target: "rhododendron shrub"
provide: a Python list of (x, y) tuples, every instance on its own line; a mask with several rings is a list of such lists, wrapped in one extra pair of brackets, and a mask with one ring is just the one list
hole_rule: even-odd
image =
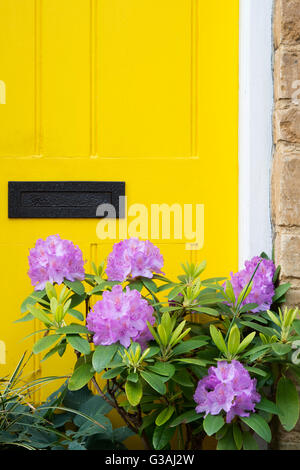
[(73, 372), (68, 381), (69, 391), (79, 390), (89, 383), (93, 383), (93, 389), (117, 411), (131, 431), (139, 435), (147, 449), (199, 449), (205, 436), (214, 436), (217, 449), (258, 449), (258, 437), (270, 444), (272, 439), (271, 422), (275, 416), (287, 431), (293, 430), (299, 415), (298, 396), (293, 379), (300, 380), (299, 359), (300, 322), (297, 318), (298, 309), (280, 309), (290, 284), (279, 284), (279, 270), (264, 253), (245, 262), (245, 268), (227, 278), (217, 276), (206, 280), (203, 275), (206, 265), (204, 261), (198, 265), (187, 263), (181, 265), (183, 270), (176, 280), (165, 277), (163, 270), (164, 259), (161, 252), (153, 243), (133, 238), (115, 244), (107, 259), (97, 266), (92, 262), (93, 272), (84, 272), (84, 260), (79, 247), (57, 235), (38, 241), (29, 254), (29, 275), (36, 290), (22, 303), (21, 311), (26, 315), (17, 321), (29, 321), (36, 318), (44, 324), (44, 336), (36, 341), (33, 347), (33, 354), (43, 353), (43, 361), (52, 357), (63, 360), (66, 349), (73, 349), (77, 358)]
[(141, 276), (148, 278), (152, 278), (154, 272), (158, 273), (162, 273), (161, 269), (163, 265), (163, 257), (158, 248), (149, 241), (142, 241), (136, 238), (131, 238), (115, 244), (112, 251), (108, 257), (106, 272), (108, 279), (114, 281), (123, 281), (129, 278), (134, 279)]
[(239, 361), (233, 360), (230, 363), (219, 361), (216, 367), (210, 367), (208, 371), (208, 375), (199, 381), (194, 395), (194, 399), (197, 404), (196, 411), (199, 413), (205, 413), (205, 418), (208, 414), (215, 415), (219, 415), (223, 410), (226, 414), (226, 422), (230, 423), (235, 416), (249, 417), (251, 412), (255, 412), (255, 403), (260, 402), (261, 398), (256, 389), (256, 379), (251, 379), (250, 374)]
[(266, 259), (256, 256), (249, 261), (245, 261), (245, 268), (234, 274), (231, 273), (231, 281), (235, 296), (238, 297), (242, 290), (247, 286), (256, 267), (259, 264), (257, 271), (253, 279), (251, 291), (241, 304), (242, 306), (248, 303), (258, 304), (256, 308), (252, 308), (252, 312), (256, 312), (268, 310), (271, 307), (272, 301), (275, 291), (273, 280), (275, 272), (275, 266), (272, 260)]
[(28, 259), (29, 263), (29, 269), (28, 274), (36, 290), (42, 290), (45, 286), (47, 282), (61, 284), (64, 279), (72, 281), (79, 280), (83, 281), (85, 277), (84, 264), (82, 253), (78, 246), (75, 246), (72, 241), (61, 239), (59, 235), (46, 237), (46, 240), (38, 239), (34, 248), (31, 249)]
[(139, 342), (142, 337), (143, 342), (152, 338), (147, 323), (153, 324), (155, 320), (153, 307), (146, 301), (136, 289), (131, 290), (127, 287), (125, 293), (120, 285), (114, 285), (111, 291), (103, 291), (103, 298), (97, 302), (87, 315), (87, 326), (90, 331), (94, 333), (93, 338), (94, 345), (110, 345), (118, 342), (126, 348), (130, 346), (131, 340)]

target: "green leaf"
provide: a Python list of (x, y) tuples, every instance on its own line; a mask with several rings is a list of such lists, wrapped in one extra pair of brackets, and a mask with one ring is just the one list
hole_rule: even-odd
[(139, 378), (138, 374), (134, 372), (133, 372), (129, 374), (128, 373), (127, 380), (135, 383), (138, 382)]
[(163, 324), (159, 324), (157, 328), (157, 332), (158, 332), (161, 343), (165, 346), (167, 346), (168, 342), (168, 337), (165, 329)]
[(161, 322), (163, 325), (165, 329), (166, 333), (168, 337), (171, 335), (173, 328), (173, 327), (175, 323), (175, 319), (171, 320), (170, 314), (167, 312), (166, 312), (162, 315), (161, 320)]
[(232, 428), (229, 428), (225, 435), (219, 440), (217, 446), (217, 450), (237, 450), (237, 449), (233, 435)]
[(71, 300), (70, 309), (75, 309), (73, 308), (80, 304), (85, 300), (86, 296), (86, 294), (82, 295), (79, 295), (74, 293), (70, 298)]
[(276, 405), (276, 404), (269, 400), (264, 397), (262, 397), (260, 402), (255, 404), (255, 408), (259, 410), (265, 411), (269, 413), (278, 415), (279, 413), (279, 411)]
[(209, 414), (205, 417), (205, 418), (203, 422), (203, 427), (207, 435), (210, 436), (214, 435), (216, 432), (222, 428), (224, 424), (224, 420), (221, 416), (217, 415), (216, 416)]
[(267, 377), (269, 373), (270, 372), (267, 372), (257, 367), (254, 367), (246, 366), (246, 369), (250, 372), (257, 375), (264, 377)]
[(254, 432), (267, 442), (270, 443), (272, 437), (270, 428), (266, 421), (259, 415), (255, 413), (253, 414), (252, 414), (248, 417), (241, 417), (240, 419), (247, 425), (252, 429), (254, 430)]
[(287, 354), (291, 351), (291, 347), (289, 344), (277, 343), (272, 343), (272, 348), (274, 352), (278, 355), (283, 355)]
[(269, 319), (269, 318), (267, 319), (263, 317), (263, 313), (261, 316), (256, 315), (258, 314), (247, 313), (249, 314), (244, 314), (242, 317), (243, 320), (256, 321), (265, 325), (268, 325)]
[(176, 359), (177, 363), (178, 362), (189, 364), (193, 364), (205, 367), (206, 365), (206, 361), (196, 358), (179, 358), (181, 359)]
[(176, 286), (178, 284), (174, 283), (167, 283), (163, 285), (162, 285), (157, 288), (157, 292), (161, 292), (165, 290), (171, 289), (171, 288)]
[(43, 362), (56, 353), (58, 353), (61, 357), (65, 351), (66, 347), (66, 343), (65, 342), (61, 342), (47, 352), (41, 361), (42, 362)]
[(146, 356), (146, 360), (151, 357), (152, 357), (160, 352), (160, 348), (156, 346), (151, 346), (149, 349), (149, 350)]
[(255, 332), (252, 332), (243, 339), (238, 348), (237, 353), (238, 354), (243, 351), (243, 350), (247, 348), (247, 346), (251, 343), (254, 338), (256, 334)]
[(157, 413), (155, 412), (153, 413), (145, 416), (144, 415), (142, 424), (139, 428), (139, 435), (141, 435), (143, 430), (152, 425), (155, 420), (156, 416)]
[(276, 397), (276, 404), (279, 410), (279, 418), (282, 425), (286, 431), (291, 431), (297, 423), (299, 416), (299, 399), (297, 391), (295, 386), (293, 382), (289, 379), (285, 377), (281, 377), (279, 381), (277, 386)]
[(173, 405), (169, 405), (169, 406), (161, 411), (157, 417), (155, 421), (155, 423), (157, 426), (161, 426), (167, 422), (171, 417), (173, 414), (175, 410), (175, 408)]
[(202, 341), (191, 339), (192, 340), (188, 340), (184, 341), (176, 346), (173, 350), (173, 354), (176, 355), (183, 354), (191, 351), (201, 347), (207, 344), (207, 342), (206, 341)]
[[(199, 307), (201, 310), (199, 311), (202, 311), (203, 306), (212, 305), (217, 304), (215, 303), (220, 302), (221, 299), (220, 298), (216, 296), (206, 295), (200, 295), (198, 299), (198, 303), (202, 306), (193, 308), (193, 310), (195, 309), (196, 311)], [(214, 311), (216, 309), (210, 309)]]
[(33, 347), (33, 351), (36, 355), (37, 354), (46, 349), (50, 347), (60, 339), (60, 336), (55, 334), (52, 335), (44, 336), (35, 343)]
[(78, 335), (74, 335), (70, 334), (72, 335), (67, 335), (67, 340), (70, 345), (76, 350), (80, 352), (85, 355), (89, 354), (91, 351), (89, 342)]
[(172, 378), (172, 382), (173, 381), (176, 383), (185, 387), (194, 387), (194, 383), (192, 381), (189, 373), (184, 369), (181, 370), (176, 372)]
[(92, 362), (93, 366), (96, 371), (97, 372), (101, 372), (110, 362), (113, 358), (118, 349), (119, 345), (115, 343), (111, 345), (105, 346), (102, 345), (96, 346), (95, 351), (93, 355)]
[(94, 374), (94, 370), (92, 369), (91, 364), (83, 364), (78, 367), (74, 370), (73, 374), (69, 380), (68, 385), (68, 389), (72, 391), (78, 390), (80, 389), (90, 381)]
[[(258, 353), (264, 354), (267, 350), (271, 348), (271, 344), (265, 344), (267, 345), (262, 345), (253, 347), (243, 354), (242, 357), (254, 356), (253, 355), (253, 354)], [(253, 360), (249, 361), (252, 362), (252, 361)]]
[(169, 377), (171, 377), (173, 376), (175, 372), (175, 367), (171, 364), (162, 362), (158, 362), (153, 365), (147, 367), (148, 370), (157, 374)]
[(47, 296), (49, 300), (53, 297), (57, 298), (57, 294), (55, 289), (52, 283), (48, 282), (46, 282), (45, 289)]
[(219, 316), (219, 312), (217, 310), (207, 307), (203, 307), (199, 306), (201, 307), (193, 307), (189, 308), (193, 311), (197, 311), (198, 312), (207, 314), (213, 316)]
[(300, 320), (296, 320), (293, 322), (293, 326), (297, 334), (300, 335)]
[(250, 363), (255, 361), (259, 358), (268, 353), (271, 348), (271, 345), (268, 345), (268, 347), (260, 350), (256, 350), (256, 352), (250, 355), (249, 360)]
[(109, 379), (117, 377), (123, 370), (124, 372), (125, 366), (121, 366), (123, 367), (116, 367), (112, 369), (111, 369), (103, 374), (102, 377), (104, 379)]
[(201, 419), (201, 414), (199, 414), (194, 410), (190, 410), (178, 416), (172, 421), (170, 425), (171, 427), (175, 427), (182, 423), (186, 424), (197, 420)]
[(183, 293), (182, 292), (185, 288), (185, 286), (181, 284), (175, 287), (169, 292), (168, 297), (169, 300), (173, 300), (179, 293)]
[(238, 450), (242, 450), (241, 449), (243, 445), (243, 437), (242, 432), (238, 424), (236, 423), (234, 423), (233, 426), (233, 435), (236, 446)]
[[(209, 278), (202, 281), (203, 286), (204, 285), (213, 283), (217, 283), (221, 281), (223, 281), (227, 279), (226, 277), (215, 277), (213, 278)], [(217, 287), (219, 287), (218, 284)]]
[(261, 252), (259, 256), (260, 257), (265, 259), (268, 260), (270, 259), (268, 255), (264, 252)]
[(85, 326), (77, 324), (70, 324), (72, 325), (65, 326), (57, 329), (56, 332), (58, 334), (88, 334), (89, 332), (89, 331)]
[(136, 406), (140, 403), (143, 393), (142, 383), (139, 381), (135, 383), (127, 380), (125, 386), (125, 390), (127, 398), (129, 402), (132, 406)]
[(18, 323), (23, 322), (30, 321), (34, 319), (34, 316), (30, 313), (27, 314), (21, 318), (19, 319), (14, 321), (13, 323)]
[(237, 352), (240, 344), (240, 333), (238, 328), (236, 324), (234, 324), (231, 329), (230, 332), (228, 340), (228, 351), (233, 355)]
[(84, 316), (83, 315), (80, 311), (74, 309), (70, 309), (70, 307), (67, 312), (67, 313), (75, 318), (80, 321), (83, 321), (84, 320)]
[(274, 303), (279, 300), (282, 296), (284, 296), (286, 292), (290, 289), (291, 285), (290, 283), (286, 283), (281, 285), (275, 289), (275, 293), (272, 300), (272, 303)]
[(240, 323), (245, 326), (247, 326), (264, 334), (268, 336), (273, 336), (275, 333), (278, 337), (279, 336), (278, 332), (275, 330), (271, 328), (262, 326), (263, 325), (259, 325), (253, 322), (243, 321), (240, 322)]
[(157, 279), (161, 280), (165, 282), (172, 283), (172, 281), (165, 277), (165, 276), (157, 274), (154, 274), (153, 277), (153, 279)]
[(146, 382), (155, 390), (160, 394), (163, 395), (166, 393), (166, 387), (159, 375), (145, 371), (141, 371), (141, 375)]
[(173, 333), (171, 338), (170, 343), (169, 341), (170, 346), (174, 345), (179, 342), (178, 338), (179, 338), (186, 323), (186, 321), (182, 321), (176, 328)]
[[(250, 293), (252, 289), (253, 284), (252, 281), (249, 281), (249, 282), (242, 290), (238, 297), (237, 304), (238, 308), (239, 308), (243, 301), (247, 298)], [(252, 277), (254, 274), (253, 272), (253, 274)]]
[(257, 443), (253, 436), (250, 432), (243, 432), (243, 449), (246, 450), (259, 450), (258, 444)]
[(267, 313), (269, 317), (273, 322), (274, 323), (281, 328), (281, 322), (279, 316), (272, 312), (273, 311), (268, 310)]
[(275, 284), (279, 277), (280, 272), (281, 268), (281, 266), (278, 266), (275, 271), (274, 276), (273, 274), (273, 278), (272, 280), (273, 284)]
[(223, 424), (225, 425), (216, 433), (215, 438), (215, 439), (219, 441), (219, 440), (223, 439), (223, 438), (226, 434), (230, 428), (229, 427), (227, 424)]
[(141, 291), (142, 290), (144, 286), (142, 282), (140, 281), (142, 280), (137, 279), (134, 281), (130, 281), (127, 287), (129, 287), (130, 290), (138, 290), (140, 293)]
[(240, 315), (242, 313), (250, 312), (259, 306), (257, 305), (259, 304), (253, 303), (249, 303), (247, 304), (246, 304), (241, 308), (239, 310)]
[(150, 331), (157, 343), (160, 344), (160, 340), (159, 337), (156, 332), (152, 325), (151, 326), (150, 322), (147, 321), (147, 324)]
[(224, 353), (225, 354), (227, 353), (227, 349), (222, 333), (213, 325), (211, 325), (210, 328), (210, 333), (213, 341), (220, 351)]
[(133, 435), (134, 435), (134, 432), (126, 426), (122, 426), (118, 428), (113, 430), (113, 435), (114, 441), (121, 442), (122, 442)]
[(162, 449), (169, 443), (175, 432), (175, 428), (171, 428), (166, 425), (167, 426), (159, 426), (155, 428), (153, 435), (153, 446), (155, 450), (160, 450)]
[(155, 283), (152, 279), (142, 277), (142, 282), (146, 288), (152, 292), (156, 293), (157, 291), (157, 287)]
[(181, 340), (190, 332), (191, 328), (187, 328), (189, 329), (184, 330), (182, 334), (174, 341), (172, 343), (172, 338), (170, 344), (171, 346), (172, 344), (172, 346), (178, 343), (180, 343)]
[(104, 280), (103, 282), (102, 282), (94, 287), (92, 290), (88, 292), (88, 295), (91, 296), (91, 295), (103, 292), (105, 290), (106, 284)]
[(76, 294), (80, 296), (84, 295), (85, 294), (85, 290), (83, 285), (80, 281), (76, 280), (77, 281), (71, 281), (64, 279), (64, 284), (69, 288)]
[(236, 302), (234, 291), (231, 282), (228, 280), (226, 280), (225, 285), (225, 292), (228, 298), (233, 305), (235, 305), (235, 300)]
[[(44, 289), (40, 291), (34, 291), (25, 299), (21, 305), (21, 313), (26, 313), (28, 310), (28, 305), (35, 305), (37, 302), (36, 298), (38, 298), (42, 299), (45, 295), (45, 289)], [(35, 298), (31, 297), (34, 296)]]
[(28, 309), (33, 316), (41, 321), (46, 325), (53, 325), (53, 323), (47, 315), (40, 309), (29, 304), (28, 306), (27, 304)]

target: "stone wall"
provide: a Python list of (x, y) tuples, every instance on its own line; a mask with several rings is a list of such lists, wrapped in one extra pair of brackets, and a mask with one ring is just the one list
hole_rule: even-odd
[[(287, 304), (300, 306), (300, 0), (274, 0), (274, 117), (273, 133), (274, 137), (274, 151), (272, 177), (272, 217), (275, 253), (276, 263), (281, 265), (281, 280), (291, 282), (292, 286), (287, 298)], [(278, 435), (278, 448), (283, 449), (295, 449), (300, 450), (300, 421), (294, 431), (286, 433), (280, 428)]]

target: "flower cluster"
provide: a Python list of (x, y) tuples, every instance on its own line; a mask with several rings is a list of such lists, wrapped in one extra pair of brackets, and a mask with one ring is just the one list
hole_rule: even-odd
[(251, 379), (249, 373), (239, 361), (234, 360), (230, 363), (219, 361), (217, 367), (210, 367), (208, 371), (208, 375), (199, 381), (194, 395), (194, 399), (197, 404), (196, 411), (199, 413), (205, 412), (205, 414), (218, 415), (222, 410), (226, 412), (226, 422), (230, 423), (235, 416), (248, 417), (250, 413), (255, 411), (255, 403), (259, 402), (261, 398), (256, 391), (256, 379)]
[(251, 310), (254, 312), (264, 311), (269, 309), (271, 305), (275, 290), (274, 289), (273, 278), (275, 271), (275, 267), (273, 261), (256, 256), (249, 261), (245, 261), (245, 268), (235, 274), (231, 273), (231, 280), (236, 299), (242, 290), (249, 282), (259, 261), (261, 262), (253, 278), (253, 285), (250, 293), (242, 303), (242, 306), (248, 303), (254, 303), (258, 305), (255, 309)]
[(158, 248), (149, 241), (142, 241), (137, 238), (131, 238), (122, 241), (114, 245), (113, 250), (108, 257), (106, 272), (109, 280), (122, 282), (128, 278), (132, 278), (133, 279), (139, 276), (143, 276), (149, 278), (153, 278), (153, 272), (160, 273), (163, 265), (163, 257)]
[(143, 347), (147, 340), (151, 339), (152, 337), (147, 325), (147, 321), (153, 325), (155, 321), (153, 314), (153, 308), (141, 295), (137, 290), (131, 290), (127, 287), (125, 293), (120, 285), (116, 285), (109, 291), (105, 291), (101, 300), (98, 301), (90, 311), (87, 317), (87, 328), (94, 333), (93, 341), (95, 345), (109, 345), (119, 341), (126, 349), (130, 344), (130, 340), (138, 341)]
[(85, 276), (83, 255), (79, 247), (74, 245), (72, 241), (61, 239), (59, 235), (47, 236), (46, 240), (38, 239), (34, 248), (30, 250), (28, 258), (30, 268), (28, 274), (31, 279), (32, 285), (34, 285), (36, 290), (42, 290), (45, 286), (47, 281), (54, 283), (61, 284), (65, 278), (70, 281), (79, 280), (83, 280)]

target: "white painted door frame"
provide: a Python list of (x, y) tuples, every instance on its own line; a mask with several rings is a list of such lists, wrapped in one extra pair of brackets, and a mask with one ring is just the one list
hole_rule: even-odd
[(273, 99), (272, 60), (273, 51), (272, 28), (273, 0), (240, 0), (239, 35), (239, 268), (243, 267), (244, 261), (264, 251), (271, 257), (272, 253), (272, 238), (270, 206), (270, 179), (272, 155), (272, 121)]

